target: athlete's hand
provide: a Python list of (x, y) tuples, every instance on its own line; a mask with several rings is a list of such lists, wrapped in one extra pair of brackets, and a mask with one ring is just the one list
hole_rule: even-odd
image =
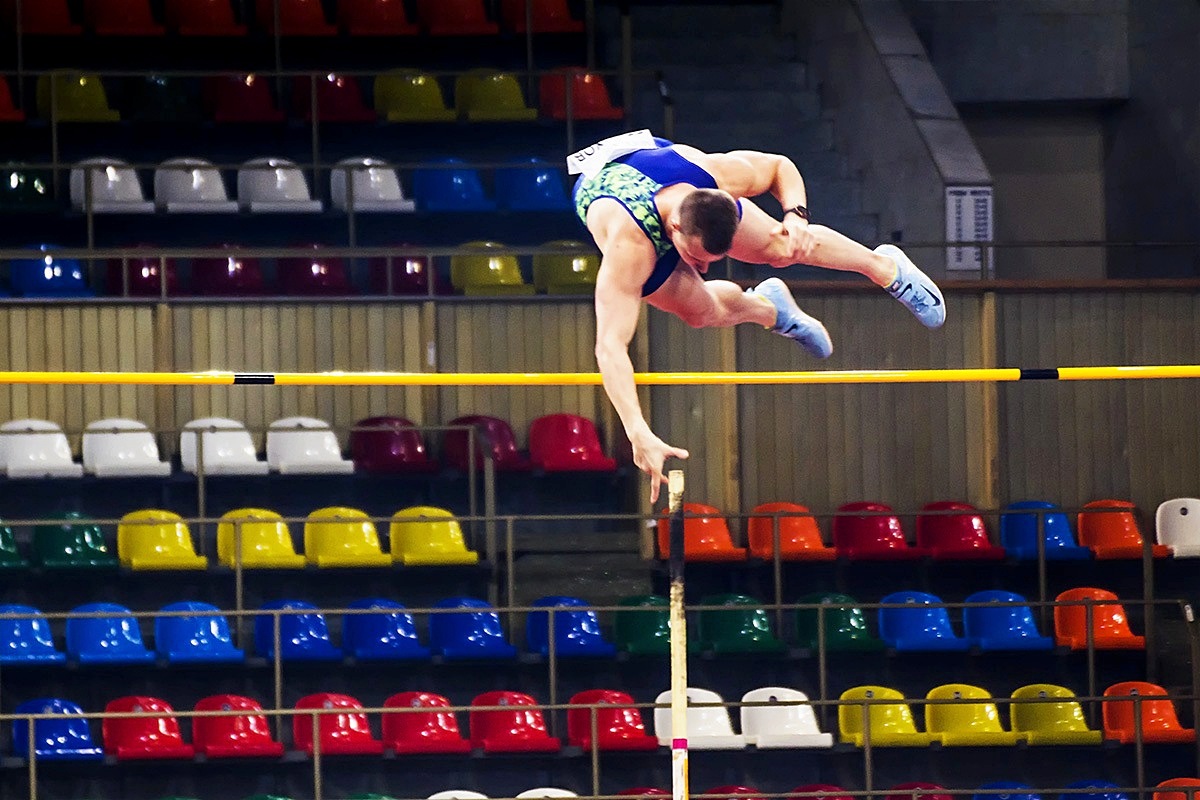
[(793, 263), (809, 264), (817, 245), (816, 237), (810, 229), (808, 221), (801, 218), (796, 214), (787, 214), (781, 223), (782, 233), (786, 237)]
[(668, 457), (686, 459), (689, 455), (688, 451), (668, 445), (652, 433), (648, 432), (631, 440), (635, 465), (641, 470), (649, 474), (651, 481), (651, 489), (650, 500), (652, 504), (657, 501), (662, 484), (667, 481), (663, 473), (663, 466)]

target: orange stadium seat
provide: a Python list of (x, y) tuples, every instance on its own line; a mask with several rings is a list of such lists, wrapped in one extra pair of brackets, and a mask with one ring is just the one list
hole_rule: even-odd
[[(1142, 741), (1149, 743), (1190, 742), (1196, 739), (1196, 730), (1183, 728), (1179, 723), (1174, 706), (1165, 689), (1155, 684), (1141, 681), (1128, 681), (1112, 685), (1105, 690), (1102, 708), (1104, 736), (1128, 745), (1135, 742), (1140, 728)], [(1143, 699), (1135, 702), (1134, 695)]]
[[(1063, 592), (1056, 597), (1057, 602), (1093, 601), (1091, 608), (1094, 646), (1098, 649), (1144, 649), (1145, 637), (1134, 635), (1129, 626), (1126, 612), (1117, 595), (1102, 589), (1081, 587)], [(1054, 606), (1055, 641), (1058, 645), (1080, 650), (1087, 648), (1087, 606), (1079, 605)]]
[(762, 503), (754, 509), (754, 514), (766, 516), (753, 516), (748, 520), (747, 536), (750, 553), (754, 556), (766, 560), (773, 560), (775, 551), (774, 541), (776, 520), (778, 520), (779, 544), (779, 557), (784, 560), (830, 561), (836, 558), (836, 549), (824, 545), (816, 520), (805, 506), (787, 502)]
[[(746, 559), (747, 549), (734, 546), (727, 521), (717, 508), (699, 503), (684, 503), (684, 536), (685, 540), (684, 557), (690, 561), (741, 561)], [(670, 554), (669, 520), (665, 512), (658, 522), (658, 544), (660, 556), (667, 559)]]
[(1179, 777), (1159, 782), (1153, 795), (1153, 800), (1196, 800), (1197, 794), (1200, 789), (1200, 778)]
[[(1091, 549), (1097, 559), (1141, 559), (1144, 551), (1144, 540), (1134, 515), (1135, 506), (1132, 502), (1110, 499), (1103, 499), (1086, 503), (1077, 518), (1078, 537), (1080, 544)], [(1164, 558), (1170, 556), (1170, 548), (1157, 544), (1150, 547), (1152, 558)]]

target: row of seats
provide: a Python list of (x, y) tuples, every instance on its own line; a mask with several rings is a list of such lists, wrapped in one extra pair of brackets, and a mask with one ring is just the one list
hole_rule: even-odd
[[(910, 545), (901, 521), (890, 506), (873, 502), (854, 502), (841, 505), (832, 519), (832, 546), (825, 545), (815, 517), (806, 506), (778, 501), (758, 505), (745, 528), (748, 548), (735, 547), (727, 520), (718, 508), (700, 503), (685, 503), (684, 554), (688, 561), (742, 561), (749, 555), (767, 559), (774, 557), (776, 532), (782, 560), (828, 561), (839, 557), (854, 560), (913, 560), (925, 558), (953, 560), (1038, 560), (1039, 540), (1046, 560), (1141, 559), (1147, 550), (1131, 501), (1104, 499), (1087, 503), (1077, 515), (1078, 544), (1069, 518), (1058, 505), (1044, 501), (1023, 501), (1007, 504), (1000, 516), (1000, 545), (993, 544), (979, 509), (965, 502), (939, 501), (926, 504), (915, 519), (916, 545)], [(1149, 547), (1151, 557), (1200, 557), (1200, 516), (1191, 515), (1200, 502), (1187, 497), (1162, 502), (1155, 515), (1158, 543)], [(665, 516), (658, 523), (658, 544), (661, 557), (669, 557), (669, 524)]]
[[(883, 599), (898, 606), (879, 610), (879, 639), (872, 637), (861, 610), (829, 594), (802, 598), (794, 623), (798, 645), (805, 650), (817, 649), (822, 621), (827, 650), (870, 651), (890, 647), (900, 652), (961, 652), (973, 647), (985, 652), (1047, 650), (1056, 644), (1075, 650), (1087, 649), (1088, 632), (1085, 605), (1055, 607), (1055, 638), (1041, 636), (1029, 610), (1017, 594), (988, 591), (967, 598), (978, 605), (964, 609), (965, 638), (955, 636), (945, 609), (904, 602), (918, 593), (899, 593)], [(274, 658), (274, 618), (278, 616), (281, 660), (336, 660), (342, 657), (391, 660), (484, 658), (500, 660), (515, 658), (518, 650), (508, 640), (497, 609), (473, 597), (451, 597), (440, 602), (429, 616), (429, 646), (421, 644), (412, 614), (401, 604), (372, 598), (350, 606), (366, 612), (344, 617), (342, 649), (334, 645), (325, 613), (303, 600), (281, 600), (262, 606), (266, 610), (287, 610), (288, 614), (256, 616), (255, 649), (260, 657)], [(552, 647), (557, 657), (613, 658), (618, 650), (637, 656), (664, 655), (670, 650), (669, 616), (666, 599), (651, 594), (624, 598), (613, 620), (613, 641), (606, 639), (596, 613), (583, 598), (555, 595), (535, 600), (533, 608), (553, 608), (552, 612), (533, 611), (526, 615), (527, 650), (548, 657)], [(773, 631), (770, 617), (756, 598), (728, 593), (703, 598), (690, 648), (719, 654), (784, 653), (788, 643)], [(115, 604), (88, 604), (72, 611), (67, 623), (66, 655), (78, 663), (119, 660), (138, 664), (155, 658), (142, 643), (136, 620), (128, 609)], [(166, 662), (241, 660), (245, 655), (233, 646), (227, 621), (213, 606), (185, 602), (162, 609), (181, 613), (155, 619), (155, 645)], [(0, 630), (0, 664), (59, 663), (66, 657), (54, 647), (48, 620), (36, 609), (25, 605), (0, 607), (8, 616)], [(1095, 649), (1141, 649), (1145, 639), (1130, 632), (1122, 607), (1111, 593), (1085, 588), (1063, 593), (1060, 602), (1093, 602), (1092, 636)], [(419, 563), (473, 563), (474, 553), (464, 550), (460, 537), (454, 549), (410, 538)], [(250, 553), (251, 566), (301, 566), (303, 558), (292, 553), (297, 564), (258, 561), (259, 553)], [(334, 564), (359, 563), (360, 554), (349, 559), (336, 552)], [(391, 562), (375, 549), (383, 565)], [(1113, 600), (1097, 603), (1096, 595)]]
[[(242, 422), (220, 417), (197, 418), (185, 424), (178, 440), (181, 469), (194, 474), (202, 469), (206, 475), (323, 474), (349, 474), (357, 470), (370, 473), (429, 473), (441, 470), (441, 462), (431, 457), (421, 432), (407, 419), (387, 415), (357, 421), (349, 432), (350, 459), (344, 458), (336, 435), (328, 423), (316, 418), (295, 416), (272, 421), (266, 435), (266, 461), (259, 460), (252, 438)], [(66, 435), (55, 422), (36, 419), (11, 420), (0, 425), (0, 472), (10, 478), (76, 478), (85, 473), (99, 477), (160, 477), (170, 473), (170, 463), (161, 460), (155, 436), (143, 422), (124, 418), (110, 418), (89, 423), (83, 435), (82, 463), (75, 463)], [(448, 466), (461, 470), (482, 469), (485, 451), (494, 459), (497, 470), (514, 472), (536, 469), (548, 472), (613, 471), (616, 461), (604, 455), (594, 422), (579, 415), (562, 413), (539, 416), (530, 423), (528, 457), (518, 450), (511, 426), (497, 418), (473, 415), (452, 419), (442, 438), (442, 454)]]
[[(286, 36), (334, 36), (341, 29), (351, 36), (398, 36), (424, 34), (438, 36), (486, 36), (499, 34), (502, 26), (488, 17), (485, 0), (415, 0), (416, 18), (410, 19), (403, 0), (337, 0), (334, 25), (326, 17), (322, 0), (257, 0), (253, 3), (254, 21), (262, 33)], [(89, 31), (99, 36), (163, 36), (167, 31), (182, 36), (246, 36), (247, 26), (237, 23), (230, 0), (165, 0), (162, 24), (154, 18), (150, 0), (89, 0), (83, 4), (83, 21)], [(583, 33), (583, 23), (571, 17), (567, 0), (500, 0), (499, 23), (512, 33)], [(82, 34), (83, 28), (72, 20), (68, 0), (25, 0), (21, 6), (21, 17), (17, 26), (15, 0), (4, 0), (0, 5), (4, 23), (27, 35), (70, 36)], [(532, 29), (527, 27), (527, 1), (532, 18)]]
[[(1010, 707), (1012, 730), (1004, 728), (996, 702), (985, 689), (961, 683), (932, 688), (925, 699), (926, 731), (918, 731), (904, 696), (883, 686), (859, 686), (842, 693), (838, 707), (840, 741), (857, 746), (930, 746), (1099, 745), (1104, 738), (1128, 745), (1138, 739), (1147, 744), (1195, 741), (1195, 730), (1182, 728), (1166, 691), (1156, 685), (1137, 681), (1110, 685), (1102, 705), (1103, 731), (1089, 728), (1080, 705), (1068, 688), (1037, 683), (1015, 690)], [(318, 746), (322, 755), (418, 754), (560, 752), (564, 742), (549, 734), (541, 707), (531, 695), (510, 691), (487, 691), (471, 700), (469, 738), (463, 736), (449, 699), (433, 693), (407, 691), (387, 698), (382, 715), (383, 738), (376, 738), (362, 703), (348, 694), (320, 693), (300, 698), (291, 717), (293, 748), (311, 755)], [(17, 707), (16, 714), (55, 714), (68, 718), (34, 720), (33, 738), (38, 759), (100, 759), (106, 752), (120, 760), (283, 755), (284, 745), (273, 739), (261, 705), (250, 697), (217, 694), (197, 702), (196, 712), (236, 711), (244, 714), (192, 718), (193, 744), (185, 744), (174, 708), (160, 697), (128, 696), (109, 701), (104, 712), (139, 715), (102, 719), (103, 750), (93, 741), (87, 720), (70, 718), (83, 712), (75, 703), (53, 697), (27, 701)], [(686, 736), (690, 750), (832, 748), (833, 735), (821, 732), (807, 695), (787, 687), (763, 687), (746, 693), (740, 705), (741, 733), (734, 733), (728, 708), (717, 693), (688, 686), (689, 709)], [(672, 744), (671, 693), (665, 690), (655, 700), (653, 735), (648, 732), (632, 696), (615, 690), (595, 689), (573, 695), (567, 715), (567, 745), (587, 750), (627, 751), (652, 750)], [(28, 758), (29, 719), (14, 722), (13, 751)]]
[[(373, 107), (368, 105), (358, 78), (335, 73), (287, 78), (293, 119), (326, 123), (413, 122), (520, 122), (540, 118), (552, 120), (621, 120), (625, 111), (614, 106), (604, 78), (595, 72), (572, 66), (539, 76), (537, 84), (537, 108), (529, 106), (520, 80), (513, 74), (490, 69), (477, 69), (454, 77), (453, 102), (449, 102), (437, 75), (413, 70), (395, 70), (373, 77)], [(128, 85), (125, 119), (142, 122), (282, 123), (287, 116), (272, 92), (270, 75), (246, 73), (206, 77), (197, 84), (196, 79), (151, 75)], [(60, 122), (110, 123), (122, 120), (122, 112), (112, 106), (102, 78), (94, 73), (60, 71), (39, 76), (36, 91), (37, 117)], [(15, 104), (7, 80), (0, 74), (0, 121), (23, 122), (29, 116)]]

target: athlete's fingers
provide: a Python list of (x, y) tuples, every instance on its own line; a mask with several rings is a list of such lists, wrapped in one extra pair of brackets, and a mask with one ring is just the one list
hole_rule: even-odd
[(651, 468), (650, 473), (651, 480), (650, 483), (651, 494), (650, 492), (650, 501), (652, 505), (656, 503), (660, 492), (661, 486), (665, 481), (660, 469), (655, 469)]
[(667, 455), (683, 459), (687, 459), (689, 456), (689, 452), (685, 449), (670, 447), (667, 452)]

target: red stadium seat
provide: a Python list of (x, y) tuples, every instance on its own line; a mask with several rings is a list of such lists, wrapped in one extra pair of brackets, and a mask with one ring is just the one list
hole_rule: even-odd
[(192, 265), (192, 288), (197, 295), (208, 296), (259, 296), (265, 293), (265, 282), (259, 261), (254, 258), (231, 257), (225, 258), (197, 258)]
[(539, 81), (540, 110), (543, 116), (558, 120), (567, 120), (567, 76), (571, 78), (571, 114), (574, 119), (589, 120), (617, 120), (624, 117), (624, 110), (613, 105), (603, 76), (580, 69), (568, 69), (544, 76)]
[(163, 36), (166, 30), (153, 20), (148, 0), (84, 0), (84, 16), (89, 27), (99, 36)]
[(790, 800), (852, 800), (851, 796), (846, 793), (847, 790), (839, 786), (830, 784), (809, 784), (795, 787), (790, 793)]
[(266, 79), (254, 74), (208, 78), (204, 85), (204, 105), (209, 116), (216, 122), (257, 123), (275, 123), (283, 121), (284, 115), (276, 106)]
[[(20, 29), (23, 34), (41, 36), (75, 36), (82, 33), (82, 27), (72, 22), (67, 0), (36, 0), (32, 2), (26, 0), (21, 5)], [(11, 25), (16, 26), (16, 0), (0, 0), (4, 18)]]
[(256, 16), (259, 26), (268, 34), (276, 34), (275, 21), (275, 3), (279, 4), (279, 35), (284, 36), (331, 36), (337, 34), (337, 28), (326, 21), (321, 0), (256, 0)]
[[(319, 122), (374, 122), (377, 117), (375, 112), (365, 105), (360, 85), (354, 78), (330, 73), (316, 77), (316, 101)], [(312, 121), (312, 79), (305, 77), (295, 77), (292, 82), (292, 108), (307, 121)]]
[[(566, 0), (528, 0), (532, 17), (532, 29), (534, 33), (582, 33), (584, 29), (583, 23), (571, 17)], [(506, 27), (513, 32), (522, 34), (526, 32), (527, 10), (527, 0), (501, 0), (500, 10), (501, 17)]]
[(197, 752), (209, 758), (253, 757), (277, 757), (283, 754), (284, 746), (272, 738), (270, 727), (259, 703), (253, 699), (236, 695), (225, 694), (202, 698), (195, 706), (195, 711), (246, 711), (245, 715), (229, 716), (194, 717), (192, 722), (194, 746)]
[(592, 715), (595, 714), (597, 738), (597, 747), (601, 750), (655, 750), (658, 746), (657, 738), (647, 733), (642, 716), (632, 697), (624, 692), (604, 689), (595, 689), (577, 693), (568, 701), (573, 705), (604, 705), (594, 710), (587, 708), (572, 708), (568, 710), (567, 731), (569, 744), (590, 752), (592, 745)]
[(345, 261), (341, 258), (326, 256), (315, 250), (313, 255), (305, 258), (297, 257), (281, 258), (278, 263), (278, 276), (281, 294), (300, 296), (344, 296), (356, 294)]
[(23, 122), (26, 118), (24, 112), (16, 108), (14, 104), (7, 80), (4, 76), (0, 76), (0, 122)]
[[(484, 451), (485, 446), (493, 459), (495, 470), (499, 472), (521, 472), (531, 469), (531, 463), (518, 449), (512, 428), (505, 420), (489, 416), (471, 415), (454, 419), (449, 424), (453, 426), (473, 426), (476, 430), (474, 440), (475, 446), (474, 467), (478, 470), (483, 469)], [(470, 437), (467, 430), (447, 430), (443, 438), (443, 455), (448, 465), (465, 472), (470, 469)]]
[(833, 543), (841, 556), (859, 560), (909, 560), (921, 558), (930, 554), (925, 548), (910, 547), (907, 543), (899, 518), (890, 513), (893, 509), (883, 504), (868, 502), (853, 502), (840, 507), (832, 523)]
[[(517, 692), (503, 691), (494, 691), (481, 694), (472, 699), (469, 726), (471, 745), (488, 753), (531, 752), (558, 752), (561, 748), (561, 740), (549, 736), (543, 715), (532, 697)], [(510, 708), (499, 710), (475, 710), (479, 706), (505, 706)]]
[(351, 457), (357, 469), (377, 473), (415, 472), (424, 473), (437, 471), (440, 466), (436, 460), (430, 458), (422, 436), (411, 421), (400, 417), (380, 416), (358, 421), (350, 432), (349, 445)]
[(459, 36), (492, 35), (498, 34), (499, 29), (497, 24), (487, 19), (482, 0), (417, 0), (417, 15), (424, 32), (431, 35)]
[[(347, 695), (331, 693), (320, 693), (302, 697), (296, 704), (296, 710), (315, 709), (344, 709), (345, 713), (326, 713), (318, 716), (321, 754), (326, 755), (379, 754), (383, 753), (383, 742), (373, 738), (366, 713), (362, 713), (363, 706), (357, 699)], [(312, 714), (299, 714), (293, 717), (293, 742), (296, 747), (311, 755), (314, 748)]]
[[(194, 755), (193, 746), (184, 744), (177, 719), (170, 717), (142, 717), (104, 718), (102, 722), (102, 740), (106, 751), (120, 760), (168, 759), (191, 759)], [(176, 713), (169, 704), (158, 698), (143, 696), (127, 696), (114, 699), (106, 705), (105, 713)]]
[(118, 258), (108, 259), (107, 270), (106, 293), (111, 296), (150, 297), (158, 297), (162, 295), (163, 265), (165, 264), (166, 295), (171, 296), (179, 294), (179, 282), (174, 259), (159, 260), (159, 258), (145, 257), (125, 260), (125, 271), (127, 278), (122, 277), (122, 260)]
[(1001, 560), (1005, 555), (1004, 548), (991, 544), (983, 519), (977, 512), (974, 506), (966, 503), (951, 501), (939, 501), (925, 505), (922, 512), (961, 512), (965, 513), (922, 513), (917, 517), (916, 526), (917, 547), (929, 549), (935, 559), (968, 560)]
[(468, 753), (472, 744), (462, 737), (454, 712), (448, 710), (452, 703), (446, 698), (436, 694), (412, 691), (394, 694), (385, 701), (384, 708), (429, 709), (428, 711), (411, 711), (383, 715), (383, 738), (385, 747), (399, 754), (438, 753)]
[(610, 471), (616, 469), (616, 461), (604, 455), (594, 423), (586, 418), (572, 414), (561, 413), (542, 416), (531, 422), (529, 437), (529, 451), (534, 467), (550, 472), (591, 471)]
[(409, 20), (403, 0), (338, 0), (338, 15), (339, 23), (347, 33), (353, 36), (398, 36), (415, 35), (420, 32), (418, 26)]
[[(371, 292), (379, 294), (408, 295), (427, 295), (429, 290), (429, 281), (432, 274), (428, 259), (420, 256), (396, 256), (391, 258), (390, 271), (391, 284), (389, 292), (388, 258), (384, 257), (376, 257), (368, 260)], [(453, 294), (453, 289), (439, 276), (433, 275), (435, 294)]]
[(246, 26), (236, 23), (230, 0), (165, 0), (165, 17), (168, 28), (181, 36), (210, 36), (214, 37), (245, 36), (247, 32)]

